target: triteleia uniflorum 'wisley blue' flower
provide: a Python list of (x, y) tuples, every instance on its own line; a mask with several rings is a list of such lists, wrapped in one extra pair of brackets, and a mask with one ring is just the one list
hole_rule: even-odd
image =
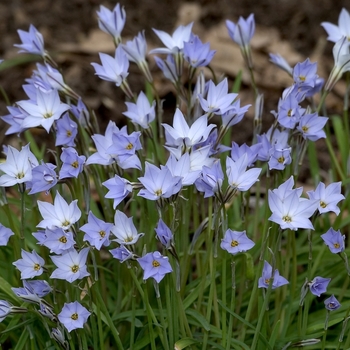
[(172, 36), (165, 32), (160, 30), (152, 29), (167, 48), (159, 48), (155, 49), (150, 52), (152, 54), (156, 53), (157, 54), (177, 54), (184, 49), (184, 43), (189, 41), (190, 39), (193, 22), (185, 26), (180, 25), (174, 32)]
[(317, 113), (313, 113), (311, 114), (306, 114), (301, 117), (297, 129), (302, 134), (303, 138), (312, 141), (316, 141), (321, 138), (326, 138), (326, 135), (323, 129), (329, 118), (325, 117), (320, 117)]
[(114, 200), (113, 205), (114, 210), (130, 193), (132, 193), (133, 188), (130, 182), (124, 178), (119, 177), (121, 176), (115, 175), (114, 177), (102, 183), (102, 185), (106, 187), (109, 191), (105, 196), (105, 198), (112, 199)]
[(36, 101), (29, 100), (27, 101), (20, 101), (16, 103), (26, 114), (26, 115), (22, 123), (22, 127), (27, 128), (41, 126), (49, 133), (50, 129), (54, 122), (60, 118), (63, 113), (70, 109), (70, 106), (64, 103), (61, 103), (58, 92), (57, 90), (52, 90), (48, 92), (43, 92), (39, 89), (36, 90)]
[(27, 145), (23, 147), (21, 151), (19, 151), (11, 146), (8, 146), (7, 153), (7, 157), (5, 162), (0, 164), (0, 169), (4, 174), (0, 176), (0, 186), (4, 187), (8, 187), (12, 186), (16, 184), (21, 184), (32, 180), (32, 167), (29, 159), (31, 154), (28, 143)]
[(58, 316), (59, 321), (67, 328), (68, 332), (70, 332), (75, 329), (79, 328), (83, 328), (85, 323), (86, 323), (88, 318), (91, 314), (88, 310), (76, 301), (69, 303), (65, 303), (64, 306)]
[(136, 103), (128, 102), (124, 102), (127, 106), (128, 110), (122, 113), (127, 117), (130, 118), (134, 124), (138, 124), (145, 129), (149, 128), (150, 124), (155, 118), (155, 106), (156, 104), (154, 100), (151, 105), (145, 94), (141, 91), (137, 99)]
[(331, 280), (331, 278), (325, 278), (317, 276), (308, 284), (311, 293), (319, 297), (319, 296), (327, 291), (327, 287), (329, 283)]
[(183, 47), (184, 55), (184, 59), (188, 62), (190, 66), (194, 68), (203, 67), (207, 66), (211, 61), (216, 51), (214, 50), (210, 50), (210, 43), (203, 44), (198, 36), (192, 34), (190, 40), (184, 43), (184, 49)]
[(278, 67), (286, 72), (290, 75), (292, 76), (293, 72), (293, 69), (283, 57), (279, 54), (274, 54), (270, 53), (269, 55), (270, 57), (270, 61)]
[(217, 85), (216, 86), (212, 80), (209, 81), (208, 86), (208, 91), (205, 99), (201, 93), (198, 97), (202, 108), (208, 115), (213, 114), (221, 115), (233, 108), (232, 104), (235, 99), (239, 94), (233, 93), (228, 93), (228, 82), (226, 78)]
[(288, 195), (282, 201), (276, 194), (269, 190), (268, 198), (270, 209), (272, 213), (268, 220), (275, 222), (280, 225), (281, 229), (287, 229), (296, 230), (299, 228), (314, 229), (313, 225), (309, 219), (313, 214), (317, 208), (318, 204), (318, 200), (310, 200), (300, 199), (297, 191), (294, 191)]
[(92, 247), (93, 245), (96, 249), (101, 250), (102, 245), (107, 246), (110, 244), (109, 237), (114, 224), (106, 223), (106, 222), (98, 218), (90, 211), (88, 217), (88, 222), (84, 225), (80, 227), (81, 231), (85, 232), (83, 240), (89, 242)]
[(66, 112), (56, 123), (56, 130), (57, 134), (56, 139), (55, 146), (67, 146), (74, 147), (75, 145), (74, 139), (77, 136), (78, 130), (77, 122), (76, 124), (69, 116)]
[(9, 239), (13, 234), (14, 236), (14, 232), (10, 229), (6, 227), (0, 223), (0, 246), (6, 246), (8, 243)]
[(144, 271), (143, 279), (145, 280), (151, 277), (155, 279), (158, 284), (163, 278), (164, 278), (165, 274), (172, 272), (172, 268), (169, 262), (168, 257), (163, 256), (157, 251), (147, 254), (141, 258), (138, 258), (137, 260)]
[(173, 147), (179, 147), (183, 145), (186, 149), (190, 148), (195, 145), (206, 140), (208, 137), (212, 129), (217, 127), (213, 124), (208, 125), (208, 119), (206, 115), (202, 116), (195, 121), (191, 126), (188, 126), (183, 114), (180, 109), (176, 109), (173, 121), (173, 126), (166, 124), (162, 124), (165, 130), (166, 140), (166, 145)]
[(18, 260), (13, 263), (17, 268), (17, 269), (21, 271), (21, 279), (26, 279), (33, 278), (33, 277), (41, 275), (43, 272), (43, 267), (45, 263), (44, 259), (39, 256), (34, 250), (30, 253), (22, 249), (21, 255), (22, 257), (23, 258)]
[(327, 39), (330, 41), (335, 42), (339, 41), (342, 37), (350, 38), (350, 28), (349, 24), (350, 20), (350, 15), (348, 11), (344, 8), (340, 12), (338, 20), (338, 26), (335, 25), (329, 22), (322, 22), (321, 25), (326, 31), (328, 35)]
[(96, 73), (94, 74), (97, 75), (102, 79), (107, 81), (114, 82), (118, 86), (122, 85), (122, 84), (128, 75), (129, 62), (125, 52), (121, 46), (118, 46), (115, 52), (115, 57), (113, 57), (103, 53), (99, 53), (100, 58), (102, 65), (95, 63), (91, 63), (95, 69)]
[(62, 166), (59, 173), (59, 179), (70, 178), (75, 177), (76, 179), (83, 170), (83, 166), (85, 162), (86, 158), (84, 155), (79, 156), (76, 150), (72, 147), (67, 147), (69, 148), (62, 148), (62, 152), (60, 158), (62, 162)]
[(341, 234), (340, 230), (336, 231), (332, 228), (330, 228), (325, 234), (321, 235), (321, 237), (332, 253), (341, 253), (345, 248), (345, 235)]
[(325, 85), (325, 89), (327, 92), (331, 91), (336, 83), (340, 80), (342, 76), (345, 72), (350, 71), (350, 53), (349, 49), (350, 47), (349, 42), (347, 37), (343, 37), (337, 41), (333, 48), (334, 66)]
[(247, 170), (249, 159), (247, 154), (243, 154), (242, 156), (235, 161), (229, 157), (226, 158), (226, 170), (228, 181), (229, 186), (241, 192), (249, 190), (254, 183), (257, 182), (262, 169), (260, 168), (252, 168)]
[(165, 248), (168, 249), (170, 248), (172, 243), (173, 243), (173, 235), (170, 229), (164, 222), (162, 219), (159, 219), (157, 227), (155, 228), (156, 234), (156, 236)]
[(127, 245), (132, 245), (136, 243), (140, 237), (144, 236), (144, 233), (138, 233), (136, 228), (133, 222), (133, 217), (128, 217), (121, 211), (117, 210), (114, 217), (115, 225), (111, 229), (111, 231), (116, 237), (115, 241), (120, 244)]
[(262, 275), (259, 279), (258, 284), (259, 289), (260, 288), (268, 288), (271, 278), (273, 278), (272, 287), (272, 289), (275, 289), (289, 283), (287, 279), (281, 276), (280, 275), (278, 269), (275, 269), (273, 273), (272, 268), (272, 266), (266, 261), (265, 260)]
[(164, 166), (160, 169), (152, 164), (145, 162), (145, 173), (143, 177), (138, 178), (141, 183), (143, 184), (144, 188), (139, 191), (138, 196), (140, 196), (150, 200), (157, 200), (161, 198), (168, 198), (177, 193), (181, 190), (182, 186), (182, 178), (179, 176), (173, 176), (168, 168)]
[(18, 30), (18, 33), (22, 42), (22, 44), (17, 44), (13, 45), (21, 49), (19, 52), (27, 52), (33, 54), (37, 54), (45, 57), (44, 42), (43, 37), (41, 33), (32, 25), (31, 24), (28, 32), (22, 30)]
[(106, 33), (111, 35), (113, 37), (115, 44), (119, 44), (121, 41), (121, 33), (124, 27), (126, 19), (126, 13), (124, 7), (121, 7), (119, 3), (114, 7), (113, 11), (109, 10), (109, 9), (102, 5), (100, 7), (100, 11), (97, 11), (98, 17), (99, 28)]
[(334, 311), (340, 308), (341, 306), (341, 305), (337, 299), (336, 299), (334, 295), (330, 295), (332, 296), (328, 298), (324, 301), (325, 307), (326, 309), (330, 311)]
[(342, 200), (346, 198), (341, 193), (341, 182), (332, 183), (327, 186), (324, 183), (320, 182), (314, 191), (308, 191), (307, 193), (310, 199), (317, 200), (319, 201), (318, 209), (321, 214), (328, 212), (333, 212), (337, 215), (339, 215), (340, 211), (339, 207), (336, 205)]
[(61, 228), (55, 228), (51, 229), (47, 228), (44, 235), (32, 234), (40, 241), (37, 243), (43, 245), (50, 249), (50, 253), (61, 254), (70, 249), (73, 248), (76, 243), (73, 237), (73, 233), (70, 231), (66, 231)]
[(124, 245), (119, 245), (121, 246), (111, 250), (110, 251), (110, 252), (114, 258), (120, 261), (120, 263), (122, 263), (134, 257), (134, 254), (127, 249)]
[(292, 150), (291, 147), (282, 148), (277, 144), (275, 144), (270, 151), (270, 158), (268, 162), (269, 168), (270, 170), (274, 169), (279, 170), (284, 170), (286, 166), (286, 165), (291, 164), (292, 160), (291, 153)]
[(43, 163), (37, 166), (32, 169), (32, 180), (26, 184), (26, 188), (30, 189), (29, 195), (45, 191), (48, 195), (49, 190), (54, 187), (57, 183), (57, 175), (55, 171), (56, 165), (50, 163), (46, 163), (42, 162)]
[(68, 205), (68, 204), (60, 194), (56, 191), (56, 195), (53, 205), (46, 202), (38, 201), (38, 207), (43, 219), (37, 226), (38, 227), (46, 228), (59, 227), (67, 229), (80, 219), (81, 212), (77, 204), (77, 200), (75, 200)]
[(255, 32), (255, 23), (254, 14), (250, 14), (246, 20), (244, 18), (240, 17), (237, 24), (229, 20), (226, 20), (226, 26), (228, 30), (229, 35), (232, 40), (239, 45), (244, 58), (248, 67), (251, 69), (253, 66), (251, 55), (250, 42)]
[(62, 255), (52, 256), (51, 255), (51, 259), (57, 267), (52, 273), (50, 277), (51, 278), (61, 279), (66, 280), (71, 283), (78, 279), (81, 279), (85, 277), (90, 275), (87, 269), (86, 262), (88, 253), (90, 248), (83, 248), (79, 253), (74, 249), (66, 250)]
[(234, 231), (230, 229), (228, 229), (225, 234), (224, 237), (221, 242), (220, 247), (224, 250), (228, 251), (229, 253), (234, 255), (240, 252), (244, 252), (250, 250), (255, 244), (252, 240), (247, 237), (246, 232), (247, 231), (238, 232), (240, 231)]

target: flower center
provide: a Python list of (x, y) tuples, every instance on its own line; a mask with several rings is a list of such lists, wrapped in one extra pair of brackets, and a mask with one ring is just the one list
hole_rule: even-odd
[(52, 112), (48, 112), (46, 113), (42, 116), (46, 119), (50, 118), (54, 115), (53, 114)]
[(68, 137), (72, 136), (72, 134), (71, 130), (67, 130), (66, 134)]
[(306, 126), (303, 126), (302, 129), (305, 133), (306, 132), (310, 129)]
[(64, 226), (69, 226), (70, 224), (71, 223), (67, 220), (66, 220), (61, 224)]
[(327, 204), (325, 202), (321, 201), (320, 200), (320, 205), (322, 208), (326, 208), (327, 206)]
[(289, 223), (293, 220), (292, 219), (290, 216), (286, 215), (282, 217), (282, 220), (288, 223)]
[(285, 160), (286, 159), (282, 156), (278, 158), (277, 161), (282, 164), (283, 164)]
[(292, 111), (294, 110), (290, 109), (289, 109), (287, 113), (287, 116), (290, 117), (292, 116)]
[(157, 261), (155, 260), (154, 259), (152, 263), (153, 267), (159, 267), (160, 265), (161, 264)]
[(157, 196), (161, 196), (162, 195), (162, 191), (163, 190), (159, 189), (155, 191), (155, 195)]
[(59, 241), (62, 243), (67, 243), (67, 238), (64, 236), (63, 236), (59, 238)]
[(23, 172), (19, 172), (21, 173), (18, 173), (16, 178), (19, 179), (20, 179), (24, 178), (25, 174)]
[(133, 148), (133, 144), (131, 143), (129, 143), (126, 147), (127, 150), (132, 150)]
[(300, 77), (299, 75), (299, 79), (304, 82), (306, 79), (306, 77), (301, 75)]
[(106, 232), (102, 230), (98, 232), (100, 233), (99, 234), (101, 238), (104, 238), (106, 234)]
[(340, 244), (338, 243), (334, 243), (333, 246), (334, 244), (334, 248), (339, 249), (340, 248)]
[(75, 161), (71, 164), (73, 168), (78, 168), (79, 164), (78, 165), (78, 161)]
[(127, 236), (124, 240), (124, 242), (128, 242), (126, 243), (133, 241), (133, 237), (131, 236)]
[(78, 314), (77, 313), (73, 313), (71, 316), (71, 319), (75, 321), (76, 320), (78, 319)]
[(239, 245), (238, 241), (234, 240), (232, 240), (231, 243), (231, 247), (235, 247)]
[(36, 263), (34, 265), (34, 270), (36, 271), (40, 270), (41, 267), (40, 264)]
[(270, 279), (265, 279), (265, 283), (268, 284), (270, 283)]
[(79, 266), (78, 265), (74, 265), (71, 267), (71, 271), (74, 273), (77, 273), (79, 270)]

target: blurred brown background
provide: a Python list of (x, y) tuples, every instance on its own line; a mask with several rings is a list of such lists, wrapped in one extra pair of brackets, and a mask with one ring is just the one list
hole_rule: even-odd
[[(174, 0), (123, 0), (119, 2), (125, 7), (127, 19), (123, 34), (124, 41), (129, 40), (144, 28), (150, 49), (162, 45), (150, 28), (155, 28), (172, 33), (177, 25), (195, 21), (193, 31), (200, 36), (203, 42), (210, 41), (212, 49), (218, 50), (212, 65), (218, 74), (227, 75), (232, 83), (237, 74), (244, 66), (237, 46), (229, 39), (224, 22), (227, 18), (236, 22), (240, 16), (247, 17), (250, 13), (254, 13), (257, 26), (256, 33), (252, 42), (254, 62), (258, 87), (265, 95), (265, 115), (267, 121), (271, 120), (270, 110), (275, 109), (282, 90), (293, 82), (286, 74), (269, 63), (268, 52), (282, 54), (292, 66), (308, 57), (319, 64), (319, 75), (326, 78), (332, 66), (333, 60), (331, 51), (332, 45), (325, 40), (327, 36), (320, 24), (323, 20), (337, 24), (341, 8), (349, 4), (349, 0), (206, 0), (196, 1)], [(51, 52), (61, 66), (67, 83), (81, 95), (89, 106), (95, 109), (103, 125), (110, 119), (118, 121), (121, 117), (121, 112), (125, 110), (123, 94), (111, 83), (102, 81), (95, 76), (91, 62), (99, 62), (98, 52), (114, 53), (112, 40), (98, 29), (96, 12), (101, 4), (111, 9), (115, 6), (116, 2), (112, 1), (86, 0), (0, 0), (0, 57), (9, 60), (19, 57), (13, 43), (20, 43), (16, 29), (28, 30), (30, 24), (34, 24), (44, 37), (46, 49)], [(25, 62), (17, 66), (0, 71), (0, 84), (7, 93), (11, 103), (26, 98), (21, 86), (30, 75), (35, 63)], [(148, 57), (161, 97), (166, 98), (165, 109), (173, 114), (175, 99), (173, 89), (155, 66), (153, 58)], [(252, 107), (240, 128), (248, 132), (238, 132), (236, 142), (250, 141), (253, 111)], [(130, 67), (129, 82), (136, 94), (144, 87), (144, 80), (133, 63)], [(340, 98), (345, 85), (339, 83), (334, 93), (327, 100), (329, 111), (335, 111), (339, 108)], [(249, 87), (249, 77), (244, 74), (241, 94), (242, 104), (253, 103), (253, 95)], [(0, 97), (0, 115), (7, 114), (6, 103)], [(3, 136), (6, 126), (0, 121), (0, 136)], [(0, 143), (7, 141), (1, 137)]]

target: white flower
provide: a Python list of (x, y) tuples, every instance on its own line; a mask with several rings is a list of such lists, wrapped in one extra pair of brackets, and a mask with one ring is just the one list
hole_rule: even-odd
[(43, 220), (36, 227), (49, 228), (60, 227), (66, 230), (67, 229), (80, 219), (81, 212), (77, 205), (77, 200), (74, 201), (68, 205), (68, 204), (58, 192), (56, 192), (56, 196), (53, 205), (46, 202), (38, 201), (39, 210), (43, 218)]

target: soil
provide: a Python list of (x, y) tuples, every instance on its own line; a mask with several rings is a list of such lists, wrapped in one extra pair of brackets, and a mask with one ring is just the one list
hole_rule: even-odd
[[(236, 21), (239, 16), (247, 17), (250, 13), (254, 13), (258, 32), (266, 33), (256, 43), (256, 54), (265, 58), (257, 63), (259, 77), (257, 84), (265, 96), (265, 129), (271, 121), (270, 110), (275, 109), (282, 90), (287, 85), (285, 73), (279, 72), (282, 78), (266, 78), (263, 73), (271, 68), (267, 56), (273, 36), (276, 50), (287, 47), (286, 54), (294, 64), (310, 56), (317, 58), (325, 78), (332, 67), (332, 44), (326, 42), (326, 33), (319, 24), (324, 21), (337, 23), (341, 8), (349, 5), (348, 0), (217, 0), (202, 0), (193, 2), (182, 0), (121, 0), (121, 5), (125, 6), (127, 21), (123, 33), (124, 38), (130, 39), (144, 28), (150, 47), (160, 46), (160, 42), (153, 32), (152, 27), (172, 33), (176, 26), (192, 19), (196, 20), (194, 30), (202, 38), (213, 37), (223, 25), (225, 19)], [(110, 119), (119, 122), (125, 109), (123, 93), (111, 83), (102, 81), (95, 76), (91, 62), (99, 62), (98, 53), (100, 47), (105, 48), (105, 53), (113, 53), (113, 46), (108, 36), (99, 38), (96, 12), (101, 4), (111, 9), (117, 4), (113, 1), (85, 0), (56, 1), (44, 0), (0, 0), (0, 57), (9, 61), (15, 58), (22, 60), (14, 67), (0, 70), (0, 83), (12, 104), (26, 97), (21, 87), (25, 78), (29, 78), (35, 63), (27, 61), (26, 55), (17, 55), (17, 50), (12, 44), (20, 42), (16, 29), (28, 30), (29, 24), (34, 24), (43, 35), (47, 50), (52, 52), (64, 72), (66, 80), (85, 100), (91, 108), (94, 108), (103, 126)], [(175, 97), (172, 89), (155, 66), (153, 58), (149, 57), (153, 72), (157, 76), (161, 97), (166, 99), (165, 107), (168, 118), (172, 118), (175, 105)], [(238, 143), (250, 142), (252, 131), (252, 110), (236, 134)], [(129, 82), (134, 92), (138, 92), (144, 88), (144, 82), (136, 67), (131, 65)], [(243, 80), (242, 93), (242, 104), (254, 103), (248, 80)], [(231, 83), (240, 67), (232, 70), (229, 62), (227, 70), (219, 59), (216, 63), (219, 73), (228, 75)], [(340, 100), (336, 94), (330, 100), (328, 107), (331, 113), (338, 110)], [(0, 145), (8, 142), (9, 138), (4, 136), (7, 125), (0, 120)], [(7, 115), (6, 104), (0, 97), (0, 115)], [(232, 42), (226, 41), (224, 45), (235, 47)], [(211, 42), (213, 48), (216, 43), (215, 35)], [(321, 157), (327, 161), (327, 156), (325, 152)], [(318, 148), (321, 153), (323, 145)]]

